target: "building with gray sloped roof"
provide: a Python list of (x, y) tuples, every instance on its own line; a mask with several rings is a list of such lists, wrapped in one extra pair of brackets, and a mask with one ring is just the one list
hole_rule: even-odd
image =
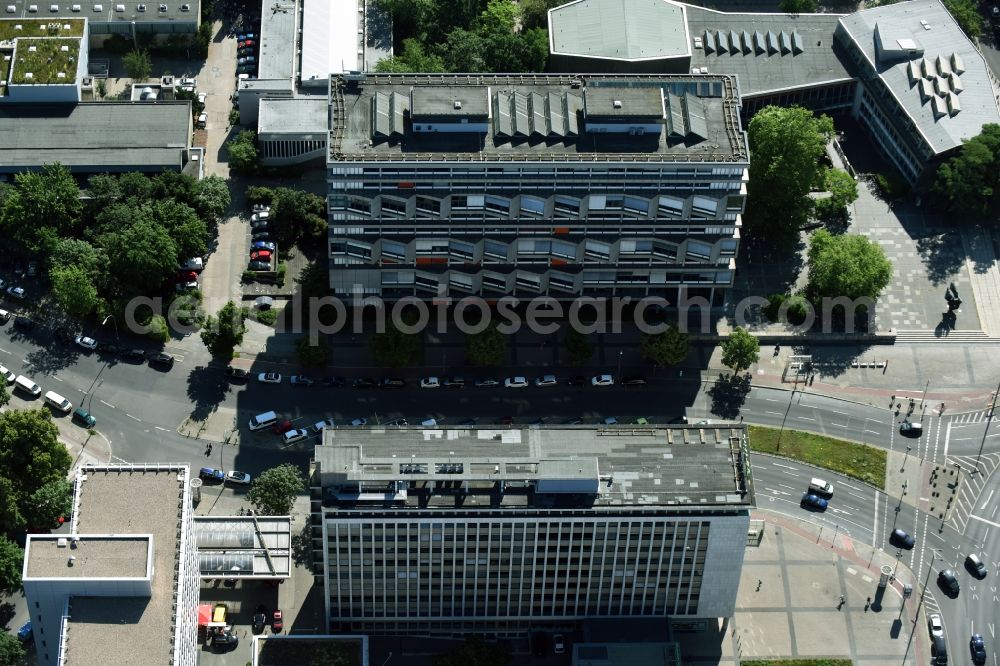
[(96, 48), (112, 35), (119, 35), (134, 42), (138, 33), (164, 38), (173, 35), (190, 35), (196, 32), (200, 24), (201, 10), (201, 0), (50, 0), (46, 3), (35, 0), (2, 0), (3, 18), (19, 19), (86, 18), (89, 24), (89, 38)]
[(910, 182), (917, 182), (926, 177), (940, 160), (956, 150), (966, 140), (978, 135), (985, 123), (1000, 123), (996, 89), (983, 56), (966, 36), (940, 0), (913, 0), (903, 3), (861, 11), (841, 19), (836, 36), (856, 67), (861, 89), (852, 111), (869, 131), (882, 151)]

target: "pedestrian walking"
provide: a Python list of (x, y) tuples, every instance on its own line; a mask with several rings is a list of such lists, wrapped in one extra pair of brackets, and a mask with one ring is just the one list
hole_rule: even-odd
[(760, 579), (758, 579), (756, 591), (759, 591), (761, 588), (762, 584), (762, 580)]
[(868, 597), (865, 604), (864, 611), (866, 612), (868, 611), (871, 604), (871, 599), (872, 598)]

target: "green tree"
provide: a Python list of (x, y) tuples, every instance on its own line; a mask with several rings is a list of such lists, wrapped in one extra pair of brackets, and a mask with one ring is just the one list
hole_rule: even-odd
[(6, 631), (0, 631), (0, 666), (13, 666), (23, 663), (27, 654), (25, 649), (14, 634)]
[(674, 365), (683, 361), (689, 353), (690, 343), (688, 334), (679, 330), (676, 326), (671, 325), (663, 332), (651, 335), (643, 335), (640, 342), (640, 349), (642, 357), (658, 366), (667, 366)]
[(832, 120), (826, 116), (815, 117), (811, 111), (800, 107), (783, 107), (769, 106), (757, 112), (749, 123), (748, 134), (752, 158), (749, 171), (748, 202), (746, 221), (748, 232), (759, 238), (767, 238), (769, 245), (777, 251), (787, 250), (797, 243), (799, 229), (807, 220), (812, 210), (812, 203), (808, 195), (814, 183), (819, 182), (820, 160), (825, 151), (825, 146), (833, 132)]
[(737, 374), (747, 370), (759, 360), (759, 340), (741, 327), (736, 327), (722, 343), (722, 362)]
[(58, 431), (47, 410), (37, 409), (19, 409), (0, 413), (0, 477), (6, 480), (0, 484), (0, 504), (5, 507), (0, 516), (0, 531), (13, 532), (28, 526), (49, 526), (40, 524), (45, 518), (31, 502), (35, 492), (50, 482), (65, 479), (73, 461), (66, 449), (58, 440)]
[(403, 50), (389, 58), (382, 59), (376, 63), (375, 72), (400, 73), (431, 73), (447, 71), (441, 57), (433, 53), (429, 53), (421, 42), (413, 37), (402, 41)]
[(228, 182), (216, 174), (212, 174), (197, 182), (195, 186), (195, 195), (196, 209), (200, 217), (206, 221), (216, 221), (225, 218), (232, 202)]
[(163, 227), (144, 216), (117, 234), (106, 234), (103, 238), (109, 256), (111, 271), (117, 282), (118, 290), (123, 293), (150, 292), (159, 289), (174, 272), (179, 264), (177, 245)]
[(124, 55), (122, 62), (128, 77), (136, 81), (144, 81), (150, 78), (152, 68), (152, 64), (148, 52), (141, 50), (134, 50)]
[(57, 163), (45, 165), (40, 172), (26, 171), (15, 174), (14, 185), (5, 196), (0, 214), (0, 227), (11, 237), (22, 244), (29, 251), (36, 252), (44, 248), (50, 250), (57, 238), (74, 235), (78, 228), (83, 208), (77, 183), (67, 168)]
[(59, 265), (53, 267), (50, 272), (50, 277), (53, 295), (62, 308), (69, 314), (78, 318), (82, 318), (94, 311), (99, 302), (98, 292), (89, 273), (84, 267), (73, 265)]
[(207, 252), (209, 235), (206, 223), (191, 207), (186, 204), (171, 200), (162, 200), (152, 204), (151, 217), (158, 222), (161, 227), (167, 231), (176, 248), (178, 259), (185, 260), (192, 257), (201, 257)]
[(69, 516), (72, 510), (73, 488), (72, 484), (64, 479), (57, 479), (44, 484), (32, 494), (30, 501), (36, 512), (35, 522), (37, 526), (56, 528), (59, 518)]
[(322, 368), (327, 366), (330, 360), (331, 352), (325, 337), (319, 336), (315, 344), (310, 344), (309, 336), (304, 336), (298, 340), (296, 344), (300, 365), (310, 368)]
[(14, 542), (4, 536), (0, 536), (0, 593), (7, 597), (21, 590), (21, 572), (23, 567), (24, 551)]
[(229, 167), (237, 172), (246, 174), (254, 172), (257, 168), (258, 154), (256, 143), (256, 133), (251, 130), (243, 130), (227, 143)]
[(144, 201), (153, 198), (153, 191), (154, 185), (152, 180), (144, 174), (137, 172), (126, 172), (118, 175), (118, 184), (121, 189), (123, 196), (127, 199), (134, 199), (138, 201)]
[(393, 323), (388, 322), (384, 332), (372, 334), (369, 339), (369, 348), (374, 360), (378, 365), (388, 367), (401, 367), (414, 364), (420, 359), (420, 336), (413, 334), (402, 333)]
[(228, 301), (219, 311), (215, 317), (209, 315), (201, 332), (201, 339), (214, 357), (226, 360), (232, 359), (235, 348), (241, 344), (246, 330), (245, 321), (247, 317), (246, 309), (235, 305), (232, 301)]
[(779, 9), (783, 12), (791, 14), (814, 13), (818, 10), (816, 0), (780, 0), (779, 5)]
[(9, 404), (11, 398), (11, 394), (9, 390), (6, 386), (0, 386), (0, 407), (3, 407)]
[(564, 338), (564, 347), (569, 354), (572, 365), (578, 366), (583, 365), (590, 361), (593, 355), (594, 349), (587, 336), (574, 328), (570, 327), (567, 331)]
[(273, 516), (290, 515), (296, 497), (305, 489), (305, 480), (299, 468), (289, 463), (286, 463), (264, 471), (253, 480), (247, 496), (258, 515)]
[(110, 174), (96, 174), (89, 177), (87, 185), (87, 190), (93, 210), (99, 211), (119, 201), (122, 197), (123, 193), (117, 177)]
[(834, 236), (822, 228), (811, 237), (807, 260), (809, 279), (807, 291), (814, 298), (845, 296), (851, 299), (866, 297), (875, 299), (892, 279), (892, 266), (880, 245), (860, 235), (850, 235)]
[(978, 5), (974, 0), (943, 0), (943, 3), (952, 15), (960, 27), (972, 41), (976, 41), (982, 34), (984, 21), (982, 16), (979, 12)]
[(949, 212), (972, 216), (984, 216), (1000, 212), (1000, 124), (985, 124), (978, 135), (966, 141), (956, 154), (938, 167), (931, 191), (936, 205)]
[(314, 242), (327, 239), (328, 228), (325, 199), (309, 192), (288, 188), (275, 188), (271, 204), (271, 233), (280, 247), (290, 247), (300, 241)]
[(452, 72), (480, 72), (485, 71), (486, 67), (483, 55), (484, 45), (479, 35), (475, 32), (456, 27), (448, 36), (441, 49), (445, 70)]
[(482, 367), (499, 365), (503, 363), (506, 357), (506, 336), (500, 333), (495, 326), (489, 326), (480, 332), (466, 336), (466, 357), (471, 364)]
[(830, 196), (815, 201), (815, 214), (817, 218), (825, 221), (829, 220), (844, 219), (847, 214), (846, 207), (858, 198), (857, 184), (853, 177), (844, 170), (829, 167), (823, 174), (823, 186)]
[(99, 273), (106, 272), (108, 260), (106, 253), (101, 249), (95, 247), (87, 241), (73, 238), (63, 238), (55, 246), (50, 256), (50, 268), (61, 267), (78, 267), (84, 270), (93, 278)]
[(496, 643), (488, 643), (477, 636), (466, 640), (462, 646), (446, 654), (434, 656), (433, 666), (468, 666), (473, 664), (477, 666), (505, 666), (511, 662), (512, 656), (508, 649)]

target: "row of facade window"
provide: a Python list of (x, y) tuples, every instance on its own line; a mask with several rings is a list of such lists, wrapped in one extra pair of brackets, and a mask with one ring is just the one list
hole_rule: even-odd
[(661, 179), (673, 177), (692, 177), (702, 179), (718, 177), (741, 178), (746, 170), (746, 165), (719, 165), (701, 166), (668, 164), (654, 167), (646, 165), (617, 166), (590, 165), (586, 164), (548, 167), (512, 165), (476, 167), (441, 167), (432, 165), (408, 166), (349, 166), (331, 165), (327, 173), (332, 180), (358, 176), (375, 177), (388, 180), (399, 179), (409, 180), (436, 177), (448, 180), (487, 176), (491, 177), (537, 175), (553, 178), (562, 178), (581, 175), (594, 179), (609, 176), (616, 176), (633, 178), (644, 177)]

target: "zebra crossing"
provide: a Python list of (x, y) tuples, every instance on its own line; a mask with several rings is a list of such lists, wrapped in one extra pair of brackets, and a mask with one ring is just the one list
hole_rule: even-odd
[[(952, 415), (949, 420), (953, 424), (972, 424), (986, 422), (990, 409), (982, 409), (982, 410), (960, 413)], [(998, 415), (994, 414), (992, 421), (998, 421)]]
[(960, 465), (964, 469), (956, 503), (952, 510), (949, 521), (958, 532), (964, 534), (970, 516), (976, 509), (976, 504), (982, 492), (990, 477), (1000, 464), (1000, 452), (983, 454), (978, 463), (978, 472), (973, 473), (977, 468), (977, 457), (973, 455), (949, 455), (947, 463)]

